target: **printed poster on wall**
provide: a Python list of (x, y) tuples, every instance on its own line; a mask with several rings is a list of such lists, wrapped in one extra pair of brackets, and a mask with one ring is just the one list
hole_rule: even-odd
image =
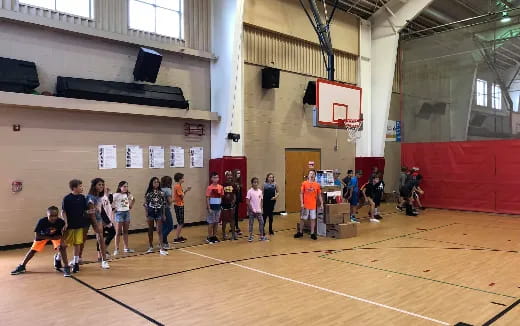
[(391, 141), (393, 142), (400, 141), (400, 121), (390, 120), (388, 120), (387, 128), (386, 133), (386, 141)]
[(101, 169), (113, 169), (117, 168), (117, 149), (116, 145), (99, 145), (98, 148), (98, 168)]
[(185, 166), (185, 152), (183, 147), (171, 146), (170, 147), (170, 167), (173, 168), (184, 168)]
[(136, 145), (126, 145), (126, 168), (143, 168), (143, 150), (140, 146)]
[(161, 168), (164, 168), (164, 147), (160, 146), (149, 146), (149, 168), (157, 169)]
[(203, 168), (203, 158), (204, 160), (203, 151), (203, 147), (191, 147), (190, 150), (190, 168)]

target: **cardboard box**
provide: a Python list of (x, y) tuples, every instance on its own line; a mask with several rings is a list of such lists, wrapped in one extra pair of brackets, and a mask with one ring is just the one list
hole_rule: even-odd
[(357, 236), (357, 224), (351, 223), (348, 223), (344, 224), (339, 224), (335, 225), (331, 224), (327, 224), (327, 228), (326, 232), (327, 236), (332, 238), (341, 239), (349, 238)]
[(325, 205), (325, 216), (330, 215), (337, 215), (349, 213), (350, 209), (350, 205), (347, 203), (342, 203), (338, 204), (329, 204)]
[(345, 214), (349, 215), (350, 209), (350, 205), (347, 203), (342, 203), (340, 204), (330, 204), (325, 205), (325, 210), (324, 219), (326, 224), (342, 224), (346, 221), (348, 222), (349, 220), (344, 220), (344, 216)]
[(342, 224), (345, 222), (344, 218), (345, 214), (341, 213), (342, 214), (326, 215), (324, 220), (325, 224)]

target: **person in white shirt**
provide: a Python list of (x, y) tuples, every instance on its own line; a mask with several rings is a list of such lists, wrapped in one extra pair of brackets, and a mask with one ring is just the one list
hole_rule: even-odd
[(128, 190), (128, 183), (125, 181), (121, 181), (118, 186), (117, 191), (113, 196), (113, 206), (115, 210), (116, 231), (114, 256), (118, 255), (119, 253), (121, 234), (123, 237), (124, 249), (124, 253), (131, 253), (136, 252), (129, 248), (128, 239), (128, 231), (130, 223), (130, 211), (135, 203), (135, 199), (132, 194)]

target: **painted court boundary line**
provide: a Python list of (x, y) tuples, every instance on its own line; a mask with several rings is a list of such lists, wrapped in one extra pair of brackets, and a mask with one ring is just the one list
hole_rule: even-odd
[(179, 250), (190, 254), (195, 255), (223, 263), (227, 263), (231, 265), (255, 272), (297, 284), (312, 288), (358, 301), (366, 303), (390, 310), (394, 311), (418, 318), (426, 320), (442, 325), (450, 325), (449, 323), (438, 320), (425, 316), (404, 310), (390, 306), (354, 296), (341, 292), (325, 288), (315, 285), (299, 281), (275, 274), (274, 274), (240, 264), (228, 262), (227, 261), (212, 257), (201, 254), (184, 249), (179, 249)]
[(161, 323), (147, 315), (128, 305), (103, 292), (98, 290), (87, 283), (73, 276), (72, 275), (72, 279), (97, 293), (111, 301), (123, 307), (132, 312), (145, 319), (151, 323), (155, 325), (161, 326), (165, 326), (165, 325)]

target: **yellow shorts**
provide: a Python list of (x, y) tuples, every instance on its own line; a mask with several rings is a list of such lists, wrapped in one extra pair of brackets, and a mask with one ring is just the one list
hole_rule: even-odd
[(79, 228), (77, 229), (67, 229), (64, 236), (65, 242), (69, 245), (79, 245), (83, 244), (84, 240), (83, 236), (84, 230), (83, 228)]
[(41, 252), (44, 248), (46, 244), (50, 241), (52, 241), (52, 242), (54, 249), (56, 249), (60, 246), (61, 242), (61, 240), (35, 240), (32, 245), (31, 250), (33, 250), (37, 252)]

